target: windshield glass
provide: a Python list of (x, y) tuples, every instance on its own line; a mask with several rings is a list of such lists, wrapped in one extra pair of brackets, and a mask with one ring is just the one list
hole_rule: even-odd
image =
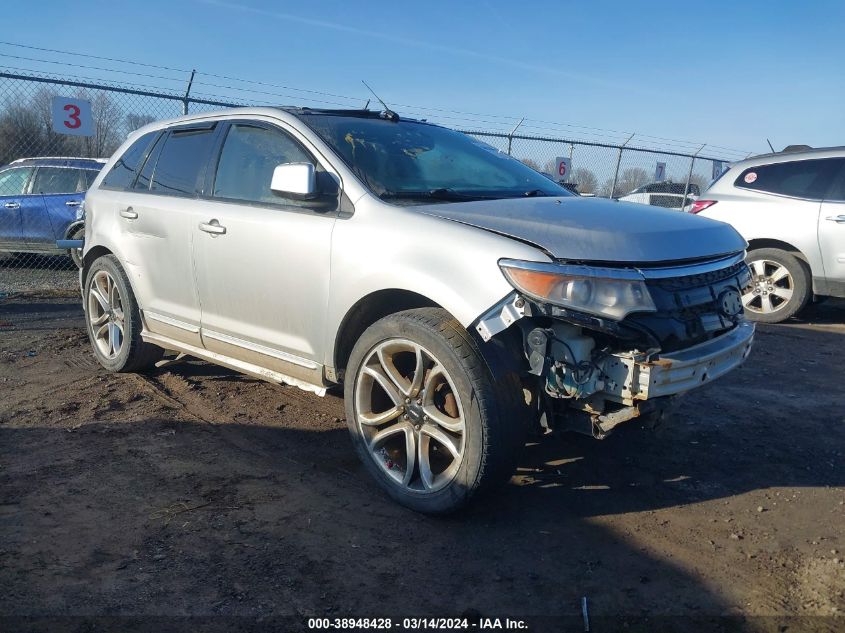
[(394, 121), (378, 118), (316, 114), (302, 114), (301, 118), (335, 150), (374, 193), (384, 199), (402, 199), (416, 202), (453, 201), (534, 196), (568, 196), (572, 194), (543, 175), (493, 147), (458, 132), (434, 125), (411, 121)]

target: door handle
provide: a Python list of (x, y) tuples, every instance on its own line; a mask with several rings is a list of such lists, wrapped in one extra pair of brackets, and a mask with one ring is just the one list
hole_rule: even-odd
[(82, 201), (75, 200), (65, 201), (65, 205), (71, 207), (75, 207), (80, 206), (81, 202)]
[(206, 223), (200, 223), (198, 228), (202, 231), (210, 234), (214, 237), (225, 234), (227, 230), (226, 227), (220, 225), (218, 219), (213, 219)]
[(20, 207), (20, 203), (16, 202), (8, 202), (4, 204), (5, 208), (10, 209), (19, 209)]
[(826, 220), (835, 222), (841, 224), (845, 224), (845, 215), (840, 215), (836, 216), (829, 216), (825, 218)]
[(119, 212), (119, 215), (124, 218), (129, 220), (133, 220), (138, 218), (138, 213), (133, 210), (132, 207), (127, 207), (129, 208), (124, 209)]

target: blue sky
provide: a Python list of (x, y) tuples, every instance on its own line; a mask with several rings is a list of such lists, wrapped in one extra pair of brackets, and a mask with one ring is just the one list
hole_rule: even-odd
[[(544, 120), (562, 125), (545, 130), (586, 134), (607, 140), (624, 138), (624, 131), (758, 152), (766, 149), (767, 136), (777, 149), (794, 142), (818, 146), (845, 144), (845, 1), (772, 2), (593, 1), (573, 2), (380, 2), (357, 3), (329, 0), (290, 3), (256, 0), (151, 0), (129, 3), (92, 1), (73, 3), (40, 0), (36, 25), (33, 3), (13, 3), (4, 8), (5, 41), (125, 59), (361, 98), (368, 96), (359, 80), (366, 79), (388, 103), (450, 110), (454, 126), (505, 128), (513, 123), (507, 116), (528, 117), (526, 132), (541, 133)], [(68, 62), (161, 75), (175, 80), (122, 76), (122, 80), (178, 88), (184, 73), (143, 69), (80, 58), (66, 58)], [(0, 64), (113, 78), (104, 70), (77, 69), (0, 56)], [(233, 87), (249, 85), (201, 76), (195, 90), (231, 95)], [(273, 102), (309, 102), (309, 94), (250, 84), (254, 88), (303, 98), (265, 97)], [(0, 53), (47, 59), (47, 54), (0, 46)]]

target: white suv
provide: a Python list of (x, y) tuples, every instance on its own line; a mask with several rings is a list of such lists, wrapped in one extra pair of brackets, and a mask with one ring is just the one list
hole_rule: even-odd
[(748, 242), (748, 262), (752, 270), (753, 281), (744, 291), (743, 300), (748, 316), (761, 322), (780, 322), (797, 314), (814, 297), (845, 297), (845, 146), (797, 152), (763, 155), (735, 164), (711, 184), (707, 191), (690, 208), (689, 212), (731, 223)]

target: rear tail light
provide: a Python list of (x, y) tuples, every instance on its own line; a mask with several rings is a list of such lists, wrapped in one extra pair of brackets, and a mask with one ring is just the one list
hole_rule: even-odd
[(718, 201), (712, 200), (704, 200), (700, 199), (693, 201), (688, 213), (696, 214), (714, 205)]

